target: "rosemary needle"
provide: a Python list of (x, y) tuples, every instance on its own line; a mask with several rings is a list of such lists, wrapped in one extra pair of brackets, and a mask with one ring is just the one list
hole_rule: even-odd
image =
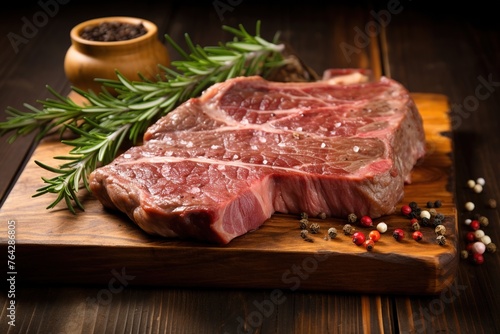
[[(38, 131), (37, 140), (56, 130), (62, 134), (68, 131), (76, 135), (69, 139), (61, 139), (62, 143), (71, 147), (67, 155), (54, 157), (63, 162), (56, 168), (36, 160), (38, 166), (55, 174), (53, 178), (42, 178), (45, 185), (38, 189), (34, 197), (50, 193), (56, 194), (56, 198), (46, 209), (53, 208), (63, 200), (70, 211), (76, 214), (76, 209), (85, 210), (77, 195), (79, 190), (85, 188), (89, 191), (88, 176), (95, 168), (113, 161), (126, 139), (132, 144), (137, 144), (145, 131), (153, 122), (190, 98), (197, 96), (210, 85), (238, 76), (260, 75), (264, 77), (274, 69), (285, 65), (284, 45), (264, 40), (260, 35), (260, 22), (257, 22), (255, 35), (249, 34), (241, 24), (238, 28), (223, 26), (223, 29), (234, 36), (233, 40), (214, 46), (204, 47), (194, 44), (188, 34), (184, 35), (188, 51), (183, 50), (169, 35), (164, 36), (168, 42), (184, 59), (171, 62), (171, 68), (159, 63), (163, 72), (157, 81), (143, 79), (139, 81), (131, 81), (116, 71), (117, 80), (95, 78), (103, 84), (103, 92), (84, 91), (73, 86), (72, 90), (84, 97), (89, 102), (81, 106), (47, 86), (53, 97), (37, 103), (41, 103), (41, 109), (25, 103), (26, 112), (8, 106), (6, 112), (9, 116), (5, 122), (0, 122), (0, 136), (11, 132), (10, 143), (20, 136)], [(118, 94), (110, 94), (107, 88), (115, 90)]]

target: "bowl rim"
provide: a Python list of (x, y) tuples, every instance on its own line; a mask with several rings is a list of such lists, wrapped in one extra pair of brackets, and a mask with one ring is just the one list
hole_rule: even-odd
[[(100, 46), (108, 46), (112, 45), (116, 46), (121, 45), (126, 45), (138, 43), (149, 39), (157, 34), (157, 26), (152, 22), (143, 18), (127, 16), (108, 16), (106, 17), (96, 18), (84, 21), (74, 26), (70, 32), (70, 37), (72, 41), (81, 44)], [(82, 38), (80, 34), (85, 27), (97, 25), (103, 22), (117, 22), (115, 21), (135, 24), (142, 23), (145, 27), (147, 31), (146, 34), (128, 40), (116, 41), (95, 41)]]

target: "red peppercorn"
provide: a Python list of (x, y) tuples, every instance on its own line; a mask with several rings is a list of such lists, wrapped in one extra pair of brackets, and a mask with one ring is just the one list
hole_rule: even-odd
[(413, 224), (418, 223), (418, 219), (416, 218), (412, 218), (410, 221), (410, 226), (413, 226)]
[(472, 250), (473, 242), (471, 242), (466, 245), (466, 249), (469, 254), (472, 254)]
[(484, 263), (484, 259), (483, 255), (478, 253), (474, 253), (472, 259), (474, 263), (479, 265)]
[(368, 216), (362, 216), (360, 220), (361, 225), (366, 227), (370, 227), (374, 225), (373, 224), (372, 219)]
[(375, 245), (375, 242), (371, 239), (369, 239), (364, 242), (364, 247), (365, 247), (367, 251), (372, 251)]
[(393, 233), (393, 237), (398, 241), (399, 241), (403, 240), (404, 236), (404, 231), (402, 229), (398, 228), (396, 229), (395, 229)]
[(480, 224), (478, 220), (472, 220), (472, 222), (470, 224), (470, 228), (475, 231), (479, 229), (480, 228)]
[(468, 232), (466, 235), (466, 241), (469, 242), (474, 242), (475, 240), (475, 233), (473, 232)]
[(359, 246), (363, 244), (365, 242), (366, 238), (364, 234), (365, 233), (359, 232), (355, 232), (353, 235), (352, 239), (353, 243), (354, 243)]
[(421, 241), (423, 239), (423, 235), (421, 231), (415, 231), (414, 233), (413, 231), (412, 238), (416, 241)]
[(403, 205), (401, 208), (401, 213), (406, 216), (410, 215), (411, 211), (412, 213), (412, 208), (408, 205)]
[(379, 231), (377, 230), (374, 230), (370, 231), (370, 232), (368, 236), (369, 239), (375, 241), (373, 242), (377, 242), (381, 237), (381, 235)]

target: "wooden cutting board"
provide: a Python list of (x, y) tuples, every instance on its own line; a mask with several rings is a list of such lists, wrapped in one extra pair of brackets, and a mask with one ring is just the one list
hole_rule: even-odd
[[(320, 224), (320, 233), (311, 235), (313, 242), (304, 241), (300, 236), (299, 217), (277, 214), (263, 224), (260, 229), (235, 239), (224, 247), (194, 242), (167, 240), (146, 235), (123, 215), (105, 211), (99, 202), (89, 195), (83, 200), (87, 211), (72, 215), (64, 206), (51, 210), (44, 209), (55, 199), (47, 195), (31, 198), (42, 184), (41, 176), (53, 176), (35, 165), (35, 160), (56, 166), (53, 156), (67, 154), (68, 147), (52, 140), (45, 140), (39, 144), (0, 211), (2, 226), (0, 244), (7, 250), (7, 221), (15, 220), (16, 236), (15, 261), (18, 281), (36, 282), (92, 284), (99, 283), (116, 287), (120, 284), (238, 288), (269, 288), (291, 290), (298, 289), (371, 293), (412, 294), (436, 294), (451, 284), (455, 276), (458, 264), (456, 211), (453, 194), (451, 129), (448, 117), (449, 104), (445, 96), (435, 94), (415, 93), (413, 97), (424, 119), (428, 153), (412, 172), (413, 183), (405, 186), (405, 197), (401, 204), (415, 201), (423, 208), (428, 201), (442, 200), (443, 206), (437, 210), (446, 216), (446, 245), (437, 245), (434, 228), (423, 226), (424, 239), (419, 242), (412, 240), (409, 220), (398, 213), (377, 219), (373, 223), (386, 222), (389, 228), (370, 252), (352, 242), (351, 238), (341, 233), (333, 240), (324, 240), (328, 227), (336, 227), (340, 233), (346, 219), (309, 219)], [(399, 227), (405, 231), (405, 240), (398, 242), (392, 236), (392, 231)], [(357, 230), (367, 233), (372, 229), (356, 226)]]

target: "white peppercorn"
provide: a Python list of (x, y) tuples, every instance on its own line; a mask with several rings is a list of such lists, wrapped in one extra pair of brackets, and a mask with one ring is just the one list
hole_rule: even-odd
[(474, 203), (472, 202), (466, 202), (465, 205), (465, 209), (468, 211), (473, 211), (475, 207)]
[(386, 223), (385, 222), (381, 222), (377, 224), (377, 230), (381, 233), (385, 233), (387, 231), (388, 227)]
[(483, 230), (479, 229), (479, 230), (474, 231), (474, 234), (475, 238), (479, 240), (480, 239), (484, 236), (485, 236), (485, 232)]
[(485, 235), (479, 239), (481, 242), (487, 246), (491, 243), (491, 238), (487, 235)]

